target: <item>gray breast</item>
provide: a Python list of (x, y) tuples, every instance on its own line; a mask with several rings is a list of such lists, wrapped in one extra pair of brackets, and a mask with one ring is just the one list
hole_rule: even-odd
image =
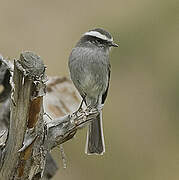
[(104, 51), (100, 49), (95, 50), (91, 48), (79, 47), (77, 47), (73, 49), (69, 59), (69, 66), (72, 82), (73, 80), (74, 84), (82, 96), (86, 94), (87, 95), (92, 97), (97, 96), (104, 93), (107, 87), (108, 83), (109, 53)]

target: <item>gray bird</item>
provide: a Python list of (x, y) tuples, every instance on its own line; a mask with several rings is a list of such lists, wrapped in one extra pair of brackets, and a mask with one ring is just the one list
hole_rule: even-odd
[[(110, 33), (101, 28), (97, 28), (89, 31), (83, 34), (81, 38), (76, 45), (72, 50), (69, 60), (68, 64), (71, 78), (75, 86), (79, 92), (83, 100), (82, 101), (81, 106), (84, 100), (87, 107), (92, 108), (100, 109), (103, 105), (107, 96), (109, 84), (110, 76), (110, 71), (109, 52), (112, 47), (118, 47), (118, 45), (113, 42), (113, 39)], [(102, 122), (102, 113), (100, 110), (100, 114), (90, 123), (88, 133), (87, 132), (86, 151), (84, 151), (88, 154), (104, 154), (105, 150), (103, 131)]]

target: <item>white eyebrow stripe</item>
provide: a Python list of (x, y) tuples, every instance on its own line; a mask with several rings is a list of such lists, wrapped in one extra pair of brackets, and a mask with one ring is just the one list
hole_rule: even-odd
[(96, 31), (88, 31), (90, 32), (86, 32), (84, 35), (94, 36), (95, 37), (105, 40), (109, 41), (113, 41), (113, 38), (110, 39), (108, 38), (104, 35)]

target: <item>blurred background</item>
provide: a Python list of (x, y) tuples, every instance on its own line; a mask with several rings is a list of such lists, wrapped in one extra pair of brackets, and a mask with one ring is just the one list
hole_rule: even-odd
[(64, 145), (67, 158), (67, 169), (63, 169), (59, 147), (52, 151), (60, 168), (53, 180), (63, 179), (64, 180), (89, 180), (93, 179), (104, 180), (112, 179), (127, 180), (179, 180), (179, 50), (179, 2), (176, 0), (112, 0), (108, 1), (98, 0), (99, 1), (92, 0), (88, 1), (82, 0), (71, 1), (63, 0), (33, 0), (29, 1), (19, 0), (14, 1), (6, 0), (1, 0), (0, 5), (0, 52), (4, 57), (9, 59), (18, 58), (20, 53), (24, 50), (34, 51), (43, 58), (47, 68), (47, 74), (55, 76), (69, 76), (68, 71), (67, 63), (70, 52), (83, 33), (94, 27), (102, 27), (111, 32), (116, 42), (120, 43), (120, 47), (112, 50), (111, 55), (112, 74), (109, 94), (103, 111), (106, 148), (106, 153), (102, 156), (88, 156), (84, 153), (86, 136), (86, 128), (79, 131), (73, 139)]

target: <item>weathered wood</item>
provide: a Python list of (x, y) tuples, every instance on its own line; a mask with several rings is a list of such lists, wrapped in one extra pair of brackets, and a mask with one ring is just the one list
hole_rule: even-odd
[[(10, 117), (10, 99), (11, 93), (10, 74), (12, 73), (13, 69), (13, 64), (11, 64), (11, 62), (7, 60), (4, 60), (2, 56), (0, 54), (0, 86), (4, 86), (3, 91), (0, 92), (0, 168), (1, 170), (1, 166), (4, 160), (2, 154), (6, 142), (9, 129)], [(49, 180), (48, 179), (52, 177), (53, 177), (56, 172), (58, 168), (50, 153), (48, 153), (47, 156), (47, 161), (45, 167), (43, 179)], [(36, 115), (36, 118), (32, 118), (33, 115), (38, 113), (34, 107), (33, 104), (30, 109), (30, 111), (33, 111), (34, 108), (35, 110), (37, 113), (31, 113), (33, 114), (32, 116), (29, 112), (29, 117), (31, 117), (31, 119), (36, 119), (36, 121), (38, 117)], [(34, 120), (30, 120), (29, 126), (32, 127), (33, 121)], [(40, 98), (40, 97), (36, 99), (38, 100), (33, 102), (37, 102)], [(39, 103), (34, 103), (37, 104)]]
[[(39, 57), (32, 53), (28, 52), (25, 52), (21, 54), (20, 60), (14, 61), (14, 73), (13, 77), (14, 87), (13, 99), (11, 105), (10, 126), (8, 139), (6, 144), (4, 160), (1, 171), (0, 176), (0, 180), (15, 179), (28, 179), (29, 173), (31, 169), (33, 161), (30, 159), (32, 150), (30, 145), (24, 152), (18, 153), (19, 149), (23, 146), (24, 138), (25, 134), (28, 130), (28, 124), (32, 122), (29, 121), (29, 109), (33, 100), (37, 97), (31, 98), (34, 94), (34, 88), (40, 84), (37, 84), (43, 82), (44, 75), (43, 73), (39, 75), (39, 70), (36, 74), (33, 70), (33, 75), (29, 69), (34, 68), (35, 70), (37, 64), (39, 69), (39, 64), (35, 62), (39, 60)], [(43, 108), (41, 111), (41, 119), (43, 119)], [(42, 72), (44, 72), (44, 67), (42, 63), (41, 68), (43, 69)]]
[[(57, 169), (57, 167), (50, 155), (51, 149), (67, 141), (72, 138), (79, 128), (84, 126), (94, 119), (94, 117), (98, 115), (99, 111), (96, 109), (90, 110), (88, 109), (76, 112), (71, 114), (71, 112), (76, 110), (80, 101), (78, 96), (71, 82), (65, 78), (50, 78), (47, 89), (47, 95), (44, 102), (45, 108), (45, 114), (43, 107), (43, 97), (45, 94), (46, 85), (45, 84), (46, 79), (44, 73), (45, 69), (42, 61), (40, 57), (31, 52), (25, 52), (20, 55), (20, 60), (14, 61), (14, 69), (12, 86), (13, 88), (13, 92), (11, 96), (10, 127), (5, 129), (7, 134), (9, 130), (8, 138), (6, 142), (7, 135), (2, 134), (4, 144), (2, 149), (0, 149), (0, 155), (3, 150), (2, 156), (0, 156), (0, 177), (1, 180), (21, 179), (25, 180), (38, 179), (48, 179), (53, 176)], [(7, 108), (9, 108), (8, 104)]]
[(3, 87), (3, 91), (0, 94), (0, 102), (2, 102), (6, 100), (9, 96), (11, 91), (11, 86), (9, 82), (10, 78), (10, 74), (11, 75), (7, 65), (6, 62), (0, 54), (0, 85), (4, 86)]

